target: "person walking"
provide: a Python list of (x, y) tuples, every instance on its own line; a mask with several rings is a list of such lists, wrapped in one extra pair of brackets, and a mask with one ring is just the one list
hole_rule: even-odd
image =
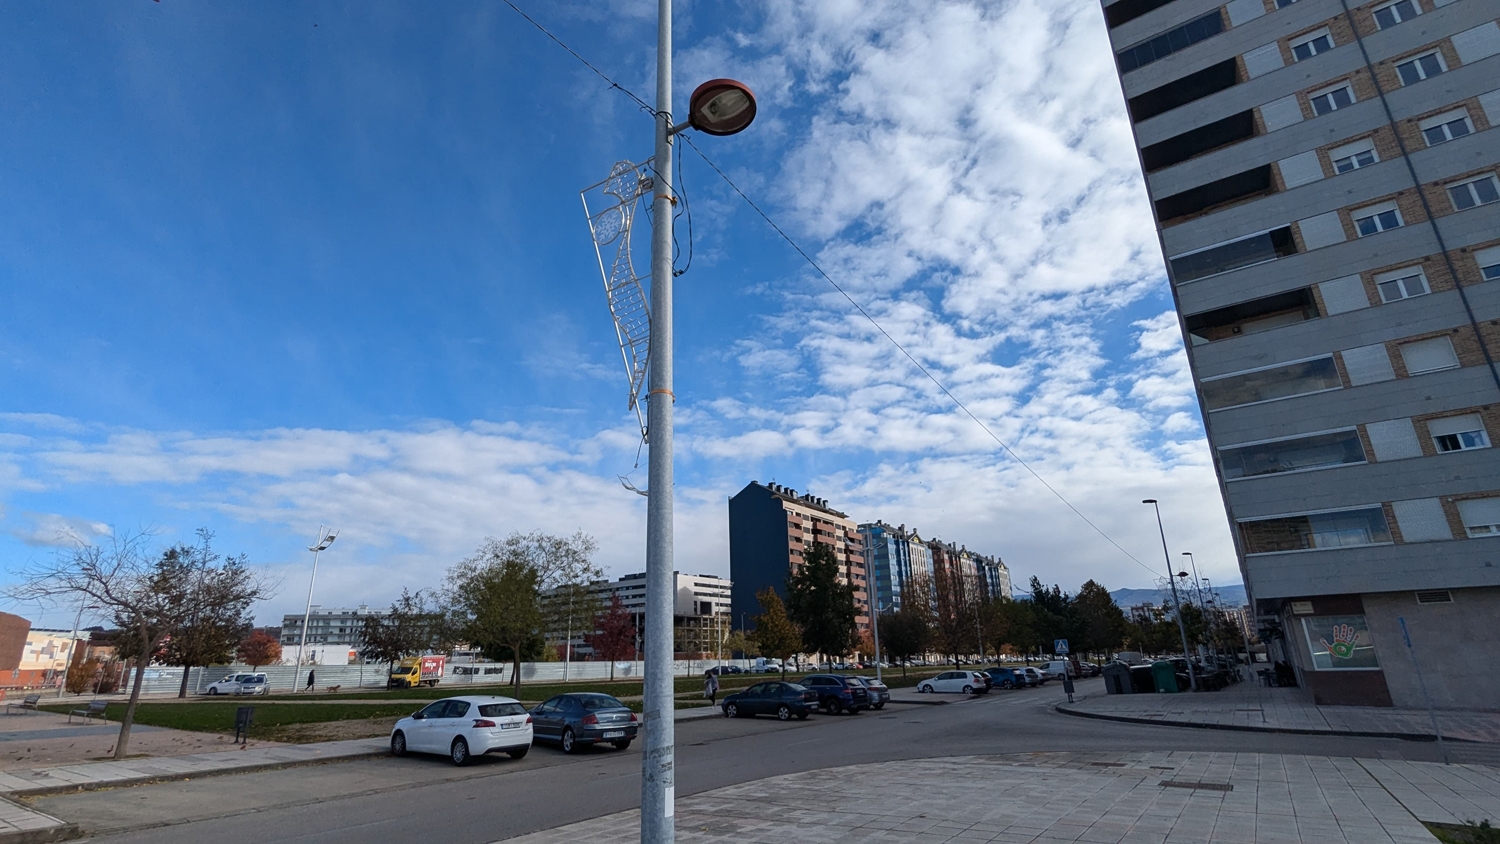
[(315, 672), (312, 670), (310, 670), (308, 676), (307, 682), (305, 690), (309, 691), (313, 689), (315, 680)]
[(719, 684), (717, 676), (712, 670), (705, 672), (706, 676), (704, 688), (704, 696), (710, 700), (712, 705), (716, 705), (716, 696), (719, 689)]

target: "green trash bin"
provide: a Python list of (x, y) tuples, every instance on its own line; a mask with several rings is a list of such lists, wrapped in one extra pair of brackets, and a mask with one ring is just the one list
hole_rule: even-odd
[(1172, 663), (1168, 661), (1162, 660), (1152, 663), (1152, 677), (1158, 692), (1164, 692), (1175, 693), (1180, 691), (1175, 669)]

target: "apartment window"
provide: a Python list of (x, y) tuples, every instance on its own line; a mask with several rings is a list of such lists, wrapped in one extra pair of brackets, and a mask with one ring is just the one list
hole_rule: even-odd
[(1377, 233), (1400, 227), (1404, 224), (1398, 208), (1394, 202), (1387, 202), (1354, 211), (1352, 215), (1355, 227), (1360, 237), (1368, 236)]
[(1495, 280), (1500, 279), (1500, 246), (1487, 249), (1477, 250), (1474, 255), (1480, 270), (1481, 276), (1486, 280)]
[(1174, 0), (1120, 0), (1104, 8), (1108, 28), (1114, 28), (1167, 4)]
[(1184, 319), (1191, 341), (1195, 345), (1268, 330), (1320, 317), (1318, 310), (1308, 287), (1188, 316)]
[(1375, 148), (1373, 139), (1367, 138), (1329, 150), (1329, 155), (1336, 173), (1344, 173), (1374, 164), (1379, 160)]
[(1376, 275), (1374, 279), (1383, 303), (1388, 303), (1430, 293), (1430, 288), (1421, 267), (1412, 267)]
[(1472, 538), (1495, 536), (1500, 536), (1500, 497), (1459, 500), (1457, 506), (1468, 536)]
[(1275, 366), (1204, 381), (1202, 387), (1205, 403), (1210, 411), (1274, 400), (1342, 388), (1332, 355), (1319, 358)]
[(1159, 219), (1163, 222), (1209, 210), (1233, 202), (1269, 193), (1273, 187), (1270, 164), (1222, 178), (1156, 201), (1155, 208)]
[(1351, 429), (1268, 442), (1229, 447), (1220, 450), (1221, 466), (1226, 480), (1363, 463), (1367, 462), (1357, 431)]
[(1137, 123), (1236, 85), (1239, 81), (1239, 72), (1236, 60), (1231, 58), (1130, 98), (1127, 102), (1127, 107), (1133, 121)]
[(1396, 66), (1397, 73), (1401, 80), (1403, 85), (1409, 85), (1438, 75), (1446, 71), (1446, 67), (1439, 52), (1433, 51), (1401, 63)]
[(1425, 340), (1402, 344), (1398, 348), (1410, 375), (1455, 368), (1460, 365), (1450, 339), (1446, 335)]
[(1208, 152), (1251, 137), (1255, 136), (1255, 124), (1253, 111), (1245, 111), (1145, 147), (1141, 150), (1144, 167), (1147, 172), (1152, 172)]
[(1461, 416), (1447, 417), (1431, 420), (1427, 422), (1429, 433), (1436, 448), (1440, 453), (1486, 448), (1490, 447), (1485, 427), (1479, 414), (1467, 414)]
[(1179, 283), (1195, 280), (1291, 255), (1297, 252), (1290, 226), (1253, 235), (1172, 258), (1170, 262), (1174, 279)]
[(1500, 182), (1493, 173), (1451, 186), (1447, 190), (1455, 210), (1459, 211), (1481, 205), (1500, 201)]
[(1350, 105), (1355, 101), (1352, 86), (1346, 82), (1319, 91), (1309, 95), (1309, 99), (1315, 114), (1320, 116)]
[(1471, 134), (1475, 129), (1465, 109), (1459, 109), (1423, 120), (1418, 125), (1426, 143), (1429, 147)]
[(1315, 55), (1331, 50), (1334, 46), (1330, 31), (1326, 27), (1313, 32), (1290, 40), (1289, 44), (1291, 48), (1295, 61), (1305, 60)]
[(1211, 12), (1185, 24), (1151, 39), (1126, 49), (1116, 55), (1121, 73), (1130, 72), (1223, 32), (1223, 19), (1219, 9)]
[(1377, 26), (1382, 30), (1398, 23), (1410, 20), (1420, 14), (1420, 10), (1414, 0), (1397, 0), (1397, 2), (1389, 3), (1376, 7), (1372, 10)]
[(1383, 510), (1379, 505), (1365, 508), (1290, 516), (1240, 522), (1239, 526), (1247, 554), (1276, 553), (1391, 543), (1392, 539)]
[(1298, 1), (1296, 0), (1276, 0), (1276, 8), (1279, 9), (1285, 8)]

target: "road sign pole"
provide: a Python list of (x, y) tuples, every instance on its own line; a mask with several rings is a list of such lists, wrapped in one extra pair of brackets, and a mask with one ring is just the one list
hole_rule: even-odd
[(1398, 621), (1408, 653), (1413, 662), (1420, 690), (1424, 700), (1436, 738), (1437, 743), (1445, 764), (1449, 763), (1449, 758), (1431, 700), (1429, 696), (1421, 670), (1420, 664), (1415, 655), (1412, 641), (1404, 617), (1398, 617)]

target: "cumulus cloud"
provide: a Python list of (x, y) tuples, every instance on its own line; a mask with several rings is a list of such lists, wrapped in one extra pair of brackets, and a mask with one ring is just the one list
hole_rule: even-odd
[(36, 547), (69, 548), (93, 543), (97, 540), (112, 535), (113, 531), (109, 525), (85, 519), (50, 513), (28, 513), (21, 514), (27, 523), (10, 532), (27, 545)]

